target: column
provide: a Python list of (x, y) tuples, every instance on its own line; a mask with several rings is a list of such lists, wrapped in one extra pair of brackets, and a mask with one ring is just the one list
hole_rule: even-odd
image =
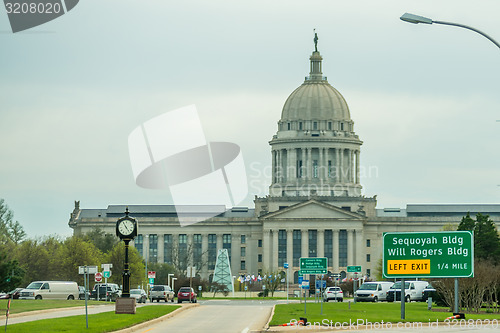
[(333, 266), (332, 268), (334, 273), (339, 273), (339, 230), (334, 229), (332, 233), (332, 243), (333, 251), (332, 249), (333, 255)]
[(201, 234), (202, 240), (202, 264), (203, 262), (201, 276), (208, 279), (208, 235), (207, 233), (203, 233)]
[(277, 172), (276, 170), (277, 178), (277, 183), (280, 183), (281, 181), (282, 174), (281, 161), (281, 150), (277, 150), (276, 152), (277, 156)]
[(286, 230), (287, 236), (287, 261), (291, 269), (293, 266), (293, 229), (288, 229)]
[(321, 181), (322, 180), (324, 179), (323, 174), (323, 148), (318, 148), (319, 153), (318, 170), (318, 177)]
[(270, 266), (271, 271), (274, 271), (279, 269), (280, 268), (278, 264), (278, 254), (279, 256), (278, 249), (278, 236), (279, 230), (277, 229), (273, 229), (272, 232), (272, 249), (273, 247), (272, 254), (272, 263)]
[(157, 237), (158, 243), (158, 263), (164, 263), (164, 234), (158, 234), (158, 239)]
[(356, 150), (356, 184), (360, 184), (360, 151), (358, 150)]
[(241, 265), (241, 235), (239, 234), (234, 234), (230, 237), (232, 237), (231, 242), (231, 270), (233, 274), (233, 275), (237, 275), (236, 273), (240, 271)]
[(306, 179), (307, 177), (306, 158), (306, 150), (305, 148), (301, 148), (302, 156), (302, 164), (301, 177), (302, 179)]
[(318, 229), (317, 232), (317, 256), (320, 257), (324, 257), (324, 229)]
[(347, 259), (348, 265), (354, 265), (354, 236), (354, 230), (350, 229), (351, 230), (347, 230), (347, 249), (348, 247)]
[(354, 159), (354, 152), (351, 148), (349, 151), (350, 160), (349, 171), (349, 182), (354, 183), (355, 181), (355, 176)]
[(336, 181), (337, 183), (341, 183), (342, 178), (341, 177), (342, 174), (341, 169), (341, 157), (340, 148), (337, 148), (335, 149), (336, 153)]
[(274, 150), (271, 152), (272, 160), (272, 164), (273, 176), (272, 183), (276, 183), (278, 178), (276, 174), (276, 150)]
[(187, 252), (188, 257), (187, 262), (187, 266), (193, 266), (194, 245), (193, 240), (193, 234), (191, 233), (187, 233), (187, 248), (188, 254)]
[(310, 180), (312, 179), (312, 148), (307, 148), (307, 179)]
[(262, 266), (264, 271), (265, 271), (271, 268), (270, 261), (271, 263), (271, 258), (270, 256), (271, 252), (270, 245), (271, 247), (270, 234), (270, 230), (264, 230), (263, 233), (263, 261)]
[(366, 260), (365, 253), (364, 249), (365, 249), (364, 245), (365, 245), (364, 237), (364, 233), (363, 229), (358, 229), (354, 232), (356, 232), (356, 261), (356, 265), (362, 265), (365, 272), (366, 270)]
[(308, 230), (306, 229), (302, 229), (301, 232), (301, 257), (309, 257), (309, 251), (308, 244), (309, 246), (308, 234)]
[(223, 241), (222, 237), (223, 238), (222, 234), (220, 234), (218, 233), (216, 237), (217, 237), (217, 248), (216, 255), (218, 255), (218, 250), (222, 249), (223, 247)]
[(143, 239), (143, 256), (149, 263), (149, 234), (144, 234)]
[(327, 181), (329, 181), (329, 169), (328, 165), (329, 157), (329, 150), (328, 148), (324, 148), (323, 157), (324, 162), (323, 166), (324, 170), (324, 179)]

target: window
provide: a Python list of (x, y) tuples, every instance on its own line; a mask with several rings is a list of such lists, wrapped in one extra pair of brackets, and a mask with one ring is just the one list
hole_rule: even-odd
[(328, 122), (328, 130), (332, 130), (332, 122)]
[(291, 123), (287, 123), (287, 129), (290, 130), (291, 130)]
[(240, 255), (241, 257), (245, 257), (246, 255), (246, 249), (245, 247), (241, 247), (240, 251)]
[(303, 123), (301, 122), (299, 122), (299, 130), (303, 130)]
[(349, 206), (343, 206), (340, 208), (347, 211), (351, 211), (351, 207)]
[(260, 238), (258, 241), (258, 247), (262, 247), (262, 241)]
[(223, 234), (223, 249), (227, 249), (229, 260), (230, 262), (231, 260), (231, 239), (232, 235), (230, 234)]
[(344, 125), (342, 122), (340, 125), (341, 130), (344, 130)]
[(339, 266), (342, 267), (346, 267), (347, 265), (347, 230), (340, 230), (339, 233)]
[(164, 237), (164, 262), (167, 263), (172, 264), (172, 250), (173, 246), (172, 239), (172, 234), (165, 234)]
[(298, 160), (297, 163), (297, 178), (302, 178), (303, 172), (303, 167), (302, 169), (303, 163), (303, 161), (302, 160)]
[(313, 176), (314, 178), (318, 178), (318, 160), (313, 160)]
[(193, 246), (192, 244), (193, 250), (193, 263), (195, 267), (199, 270), (202, 266), (202, 235), (200, 234), (194, 234), (193, 237)]
[(299, 260), (301, 256), (301, 230), (293, 230), (293, 266), (295, 267), (299, 267)]
[(285, 262), (286, 262), (287, 252), (287, 234), (286, 230), (279, 230), (278, 235), (278, 267), (283, 267)]
[(317, 230), (310, 230), (308, 231), (309, 239), (309, 257), (317, 257)]
[(370, 254), (366, 254), (366, 262), (370, 262), (371, 261), (371, 257)]
[(258, 262), (262, 262), (262, 254), (258, 254)]
[(371, 243), (370, 239), (367, 239), (366, 242), (366, 247), (371, 247)]
[(370, 277), (371, 275), (371, 270), (369, 269), (367, 269), (367, 276)]
[(149, 256), (148, 261), (151, 262), (155, 263), (157, 262), (158, 252), (158, 238), (157, 234), (150, 234), (149, 237)]
[(246, 242), (246, 235), (241, 235), (241, 244), (245, 244)]
[(140, 234), (134, 239), (134, 245), (138, 251), (141, 257), (143, 257), (143, 236), (144, 235)]
[(333, 256), (333, 243), (332, 245), (333, 238), (333, 234), (332, 230), (325, 230), (324, 233), (324, 255), (327, 259), (328, 261), (328, 265), (326, 266), (333, 266), (332, 262)]
[(240, 264), (240, 269), (242, 270), (246, 270), (246, 263), (243, 259)]
[(187, 234), (179, 234), (178, 255), (179, 266), (182, 270), (187, 268), (188, 257), (187, 248)]
[(217, 241), (216, 234), (209, 234), (208, 237), (208, 268), (209, 270), (213, 270), (215, 268), (217, 252)]
[(313, 122), (313, 130), (317, 130), (318, 128), (318, 123), (317, 122)]

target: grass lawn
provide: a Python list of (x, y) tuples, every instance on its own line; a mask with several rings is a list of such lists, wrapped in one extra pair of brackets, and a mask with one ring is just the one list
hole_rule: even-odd
[[(81, 306), (85, 306), (85, 300), (21, 300), (15, 299), (11, 301), (10, 314), (14, 314), (29, 311), (43, 310), (57, 308), (76, 307)], [(8, 300), (0, 300), (0, 315), (5, 314), (6, 309)], [(104, 305), (108, 303), (99, 301), (88, 301), (88, 305)]]
[[(7, 332), (35, 332), (39, 333), (64, 332), (109, 332), (119, 330), (125, 328), (156, 318), (160, 317), (169, 313), (180, 307), (176, 305), (166, 305), (164, 306), (145, 306), (136, 309), (136, 314), (115, 314), (114, 311), (91, 315), (88, 316), (89, 328), (86, 330), (86, 322), (85, 315), (74, 316), (42, 320), (23, 323), (18, 324), (8, 325)], [(0, 328), (4, 330), (5, 323)]]
[[(282, 304), (276, 305), (274, 315), (270, 323), (271, 326), (287, 323), (294, 319), (299, 320), (301, 316), (307, 318), (308, 322), (321, 322), (325, 319), (335, 322), (345, 322), (361, 320), (372, 322), (401, 322), (401, 303), (363, 303), (359, 302), (350, 304), (350, 310), (348, 302), (329, 302), (323, 304), (323, 315), (320, 315), (321, 311), (321, 303), (307, 302), (307, 314), (304, 316), (304, 303)], [(430, 319), (433, 323), (437, 320), (442, 321), (453, 314), (449, 312), (428, 311), (426, 303), (417, 302), (413, 302), (406, 305), (405, 317), (407, 322), (417, 322), (428, 323)], [(466, 314), (466, 319), (495, 319), (500, 320), (500, 314)]]

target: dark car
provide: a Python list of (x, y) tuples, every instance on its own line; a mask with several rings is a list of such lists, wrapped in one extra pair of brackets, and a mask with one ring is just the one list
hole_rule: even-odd
[(107, 284), (98, 284), (94, 285), (94, 289), (93, 289), (91, 294), (91, 298), (96, 300), (115, 301), (119, 297), (121, 297), (121, 289), (120, 291), (118, 284), (109, 283)]
[(178, 292), (177, 299), (178, 299), (178, 303), (182, 303), (184, 301), (191, 301), (191, 303), (196, 303), (197, 301), (197, 295), (194, 291), (193, 288), (187, 287), (181, 287)]
[(428, 284), (422, 292), (422, 301), (425, 302), (427, 301), (430, 296), (433, 300), (436, 300), (436, 289), (430, 284)]

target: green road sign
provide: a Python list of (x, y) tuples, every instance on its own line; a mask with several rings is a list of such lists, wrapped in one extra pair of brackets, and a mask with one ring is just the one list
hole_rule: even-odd
[(111, 275), (111, 271), (104, 271), (103, 273), (103, 277), (105, 278), (109, 278)]
[(149, 278), (149, 282), (150, 284), (154, 284), (154, 278)]
[(385, 233), (383, 237), (383, 277), (388, 278), (421, 277), (474, 277), (474, 271), (473, 234), (469, 231), (452, 231), (448, 232), (420, 232), (398, 233)]
[(326, 274), (327, 272), (327, 258), (300, 258), (300, 266), (299, 275), (308, 274)]
[(361, 272), (362, 268), (361, 266), (347, 266), (347, 272)]

